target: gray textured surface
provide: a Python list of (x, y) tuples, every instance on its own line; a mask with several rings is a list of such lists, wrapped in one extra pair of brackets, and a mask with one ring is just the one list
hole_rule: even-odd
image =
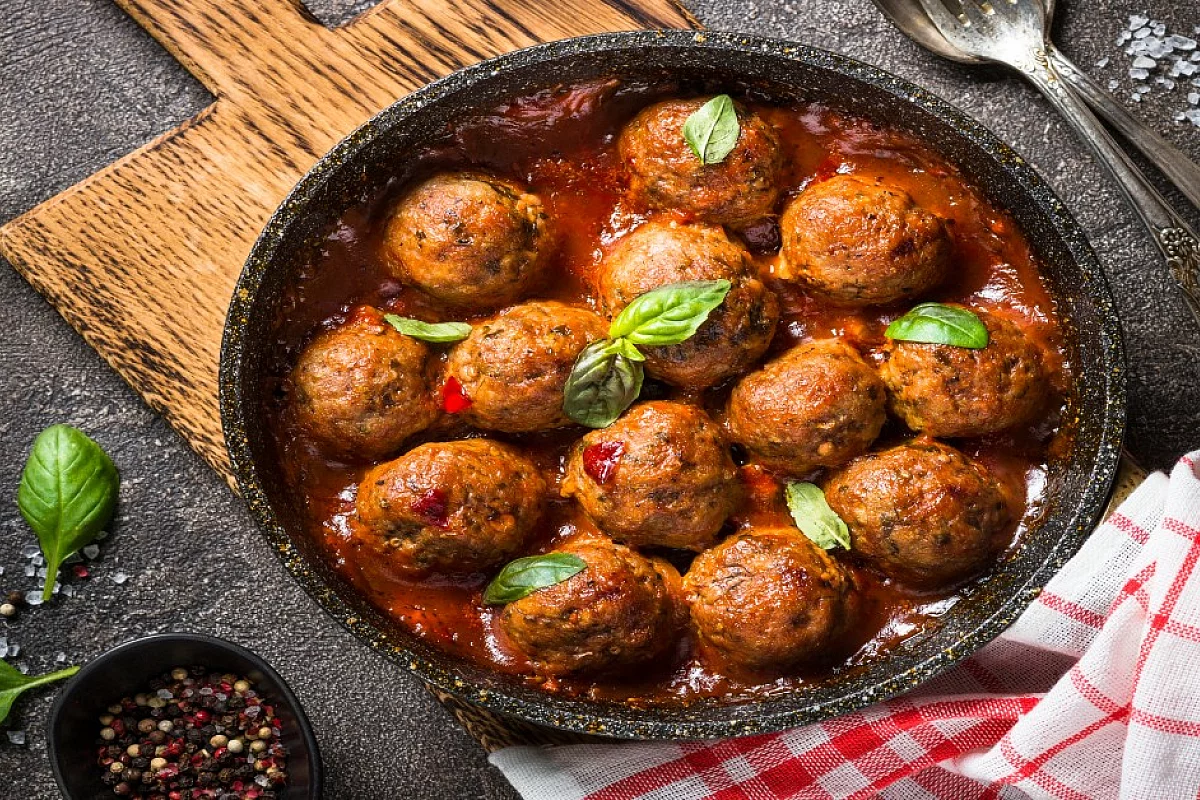
[[(242, 641), (269, 659), (292, 684), (311, 715), (324, 751), (330, 798), (510, 798), (513, 794), (473, 742), (409, 676), (357, 644), (297, 589), (253, 530), (249, 517), (225, 487), (14, 272), (4, 267), (0, 277), (0, 431), (0, 496), (10, 497), (30, 440), (47, 424), (64, 420), (87, 429), (111, 452), (124, 474), (120, 520), (87, 581), (75, 581), (77, 596), (26, 612), (16, 623), (0, 623), (0, 634), (23, 648), (17, 661), (39, 671), (52, 666), (58, 652), (79, 663), (127, 638), (162, 630), (193, 629)], [(692, 0), (690, 7), (711, 27), (790, 38), (868, 61), (924, 85), (974, 115), (1026, 155), (1054, 185), (1087, 229), (1113, 282), (1125, 323), (1132, 372), (1130, 449), (1148, 466), (1164, 466), (1185, 449), (1200, 444), (1200, 333), (1191, 325), (1151, 246), (1115, 190), (1040, 99), (1011, 76), (941, 63), (901, 38), (866, 0)], [(0, 0), (0, 219), (7, 219), (75, 182), (201, 109), (209, 100), (204, 90), (108, 0)], [(1104, 81), (1120, 76), (1122, 99), (1128, 99), (1127, 59), (1113, 43), (1130, 13), (1147, 11), (1188, 35), (1200, 21), (1200, 12), (1190, 0), (1082, 2), (1064, 2), (1057, 37), (1066, 52)], [(47, 693), (18, 704), (11, 726), (28, 731), (29, 744), (17, 747), (0, 738), (0, 798), (53, 798), (42, 729), (51, 698)], [(32, 539), (8, 499), (0, 501), (0, 589), (33, 589), (36, 579), (23, 577), (21, 547)], [(1200, 130), (1171, 119), (1186, 104), (1184, 91), (1152, 93), (1135, 110), (1194, 157), (1200, 157)], [(371, 3), (364, 0), (324, 0), (311, 6), (330, 24)], [(111, 579), (120, 570), (132, 577), (120, 586)], [(1092, 66), (1105, 55), (1113, 59), (1105, 70)]]

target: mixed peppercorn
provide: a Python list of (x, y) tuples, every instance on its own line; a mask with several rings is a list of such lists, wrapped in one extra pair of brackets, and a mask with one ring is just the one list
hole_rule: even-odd
[(143, 800), (275, 800), (287, 780), (287, 751), (280, 739), (280, 724), (272, 704), (255, 690), (251, 682), (234, 674), (211, 673), (203, 667), (176, 668), (150, 683), (147, 692), (124, 698), (110, 706), (100, 720), (102, 726), (97, 741), (97, 765), (104, 770), (101, 780), (119, 796)]

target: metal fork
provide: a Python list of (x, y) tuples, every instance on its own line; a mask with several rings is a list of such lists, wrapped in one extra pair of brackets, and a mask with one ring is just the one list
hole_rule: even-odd
[(1200, 324), (1200, 238), (1167, 203), (1064, 79), (1059, 61), (1048, 56), (1052, 48), (1045, 36), (1045, 15), (1041, 4), (1032, 0), (918, 0), (921, 6), (947, 42), (970, 56), (1007, 65), (1019, 71), (1034, 84), (1063, 115), (1109, 170), (1151, 233), (1196, 320)]

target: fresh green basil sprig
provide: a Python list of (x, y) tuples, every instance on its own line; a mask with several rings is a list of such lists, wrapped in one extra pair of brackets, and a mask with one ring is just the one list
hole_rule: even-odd
[(735, 147), (740, 133), (740, 128), (733, 100), (725, 93), (711, 99), (687, 118), (682, 131), (686, 142), (703, 165), (715, 164), (724, 160)]
[(79, 430), (67, 425), (58, 424), (45, 429), (35, 440), (22, 474), (17, 496), (19, 510), (37, 536), (47, 564), (47, 570), (42, 599), (49, 602), (61, 563), (93, 540), (112, 519), (117, 503), (119, 483), (118, 471), (110, 458), (96, 442)]
[(473, 330), (469, 324), (461, 322), (453, 322), (431, 323), (416, 319), (403, 317), (393, 314), (385, 314), (384, 318), (392, 327), (402, 334), (424, 341), (434, 343), (454, 343), (467, 338)]
[(850, 550), (851, 542), (848, 526), (829, 505), (823, 491), (813, 483), (805, 482), (791, 482), (786, 489), (786, 498), (790, 514), (799, 529), (816, 545), (825, 550), (840, 547)]
[(520, 558), (508, 563), (487, 586), (483, 594), (483, 601), (487, 604), (506, 604), (520, 599), (542, 588), (548, 587), (569, 579), (586, 568), (587, 564), (579, 557), (568, 553), (553, 552), (544, 554)]
[(622, 310), (610, 325), (609, 337), (592, 343), (580, 353), (565, 384), (563, 408), (567, 417), (579, 424), (593, 428), (607, 427), (639, 397), (644, 378), (643, 362), (646, 358), (637, 346), (667, 346), (681, 343), (691, 337), (724, 300), (731, 288), (730, 280), (720, 280), (671, 283), (640, 295)]
[(885, 331), (885, 336), (892, 339), (922, 343), (944, 344), (972, 349), (984, 349), (989, 341), (989, 334), (979, 316), (964, 307), (931, 302), (918, 305), (890, 324)]
[(11, 710), (14, 701), (24, 692), (37, 686), (48, 684), (74, 675), (79, 670), (79, 666), (73, 666), (57, 671), (36, 676), (26, 675), (5, 661), (0, 660), (0, 723), (4, 722)]

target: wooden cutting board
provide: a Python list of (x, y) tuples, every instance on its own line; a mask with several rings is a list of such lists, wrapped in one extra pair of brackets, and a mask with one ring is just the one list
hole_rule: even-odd
[(295, 0), (115, 0), (217, 97), (215, 102), (182, 125), (0, 228), (0, 251), (107, 362), (215, 468), (232, 482), (219, 423), (217, 376), (222, 324), (235, 281), (255, 238), (280, 201), (312, 163), (348, 132), (400, 97), (460, 67), (528, 45), (578, 35), (639, 28), (695, 26), (695, 20), (672, 0), (385, 0), (349, 24), (333, 31), (324, 27)]

